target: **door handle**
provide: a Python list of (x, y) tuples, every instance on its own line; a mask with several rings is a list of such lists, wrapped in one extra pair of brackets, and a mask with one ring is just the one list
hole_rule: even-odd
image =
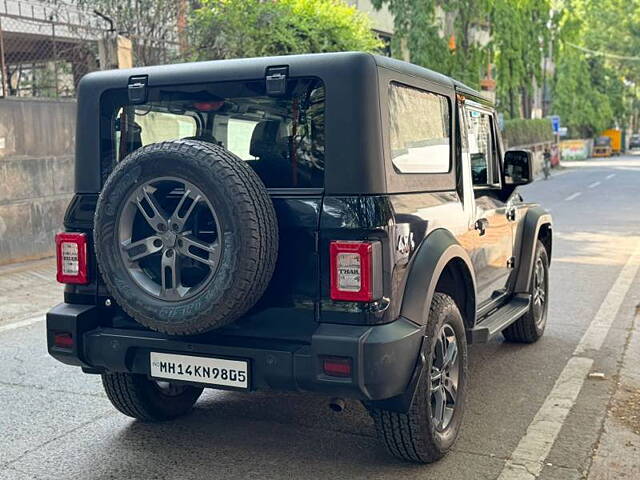
[(506, 217), (508, 221), (515, 221), (517, 212), (516, 208), (508, 208), (506, 212)]
[(480, 218), (482, 219), (478, 219), (475, 223), (475, 229), (479, 231), (479, 235), (481, 236), (485, 235), (487, 229), (489, 225), (489, 221), (485, 218)]

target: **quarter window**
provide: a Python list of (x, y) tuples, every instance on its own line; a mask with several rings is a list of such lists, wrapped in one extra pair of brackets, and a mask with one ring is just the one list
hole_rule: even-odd
[(450, 131), (450, 105), (447, 97), (417, 89), (393, 83), (390, 86), (390, 142), (392, 163), (397, 171), (401, 173), (447, 173), (450, 169), (451, 146)]

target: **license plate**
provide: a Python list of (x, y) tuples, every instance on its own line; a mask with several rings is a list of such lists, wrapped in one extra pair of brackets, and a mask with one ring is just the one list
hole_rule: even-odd
[(151, 377), (180, 380), (244, 389), (248, 389), (249, 385), (248, 380), (248, 362), (241, 360), (232, 360), (226, 359), (150, 352)]

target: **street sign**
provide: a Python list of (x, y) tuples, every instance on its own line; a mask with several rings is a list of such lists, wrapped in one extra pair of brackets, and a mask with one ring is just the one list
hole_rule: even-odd
[(558, 134), (560, 133), (560, 116), (556, 115), (551, 115), (550, 118), (552, 123), (552, 127), (553, 133), (557, 135)]

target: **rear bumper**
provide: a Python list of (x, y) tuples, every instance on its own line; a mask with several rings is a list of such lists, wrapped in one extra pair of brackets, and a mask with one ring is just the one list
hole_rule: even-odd
[[(102, 372), (125, 372), (149, 375), (150, 368), (149, 355), (151, 351), (202, 356), (216, 356), (249, 360), (252, 391), (270, 389), (312, 391), (365, 400), (387, 399), (404, 393), (416, 368), (423, 337), (423, 328), (402, 317), (389, 324), (374, 326), (359, 326), (328, 324), (320, 324), (308, 343), (283, 342), (279, 340), (223, 336), (212, 334), (196, 337), (172, 337), (153, 331), (106, 328), (98, 326), (98, 314), (95, 306), (63, 304), (57, 306), (47, 314), (48, 351), (55, 358), (64, 363)], [(322, 358), (326, 356), (350, 357), (352, 364), (352, 376), (348, 378), (330, 377), (322, 372)], [(62, 349), (55, 346), (53, 340), (56, 332), (70, 333), (75, 341), (71, 349)]]

